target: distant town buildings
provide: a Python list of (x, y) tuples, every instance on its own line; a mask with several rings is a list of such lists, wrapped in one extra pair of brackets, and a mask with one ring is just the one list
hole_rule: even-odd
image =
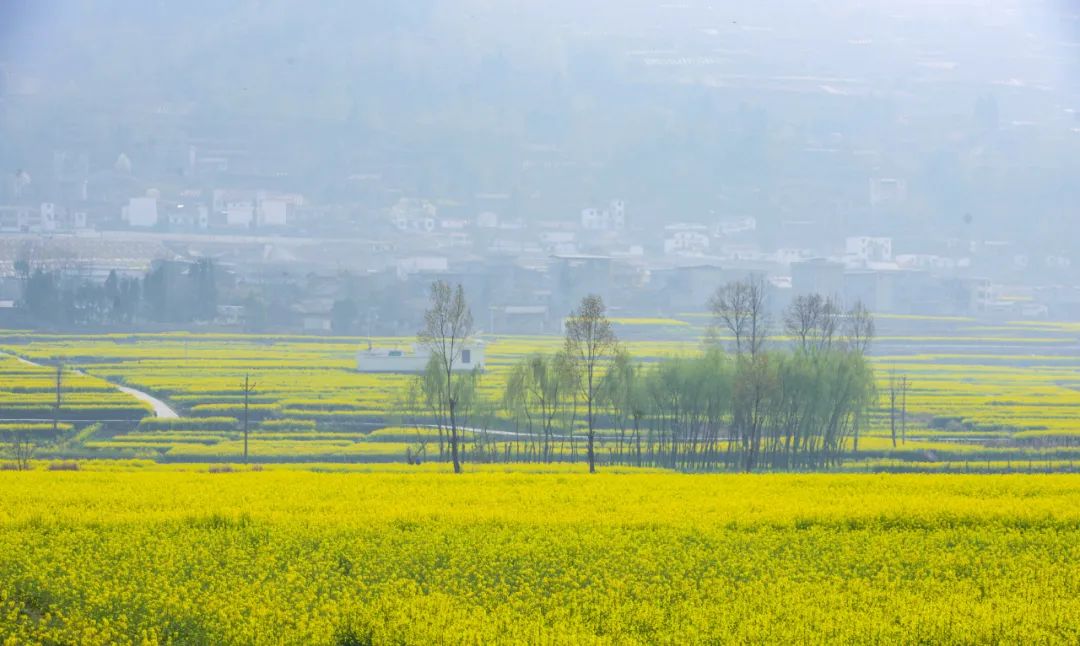
[(868, 263), (884, 263), (893, 261), (892, 246), (892, 238), (878, 237), (856, 236), (857, 237), (847, 237), (845, 241), (845, 257), (850, 261), (864, 265)]
[(581, 210), (581, 227), (586, 230), (593, 231), (620, 231), (626, 227), (626, 206), (622, 200), (614, 199), (605, 207), (601, 208), (591, 207)]
[(707, 253), (710, 248), (710, 238), (708, 234), (709, 228), (703, 225), (683, 224), (674, 224), (665, 226), (664, 254), (686, 254), (690, 255)]

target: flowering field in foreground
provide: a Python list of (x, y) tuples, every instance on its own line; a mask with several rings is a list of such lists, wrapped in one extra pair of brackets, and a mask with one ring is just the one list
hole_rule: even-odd
[(512, 643), (906, 643), (1077, 643), (1080, 639), (1080, 476), (839, 475), (684, 475), (657, 473), (599, 474), (480, 470), (461, 476), (396, 468), (374, 473), (321, 473), (285, 469), (223, 473), (165, 470), (118, 472), (0, 472), (0, 632), (11, 643)]

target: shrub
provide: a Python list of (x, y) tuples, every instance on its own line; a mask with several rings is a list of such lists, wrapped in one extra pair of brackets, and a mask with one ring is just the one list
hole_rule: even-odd
[(72, 461), (66, 461), (64, 462), (53, 462), (48, 465), (48, 471), (78, 471), (80, 468), (78, 462)]

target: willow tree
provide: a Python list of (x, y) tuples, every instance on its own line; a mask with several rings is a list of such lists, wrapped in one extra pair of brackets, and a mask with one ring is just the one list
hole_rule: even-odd
[(626, 444), (626, 432), (630, 423), (634, 422), (634, 438), (636, 442), (638, 459), (640, 462), (640, 420), (644, 412), (642, 386), (639, 366), (625, 348), (619, 348), (616, 352), (611, 364), (601, 380), (600, 393), (605, 404), (609, 406), (618, 428), (617, 453), (621, 461)]
[(601, 297), (593, 293), (584, 297), (578, 307), (566, 320), (565, 341), (565, 352), (577, 368), (578, 388), (586, 406), (587, 424), (587, 456), (590, 473), (595, 473), (595, 412), (600, 378), (605, 364), (618, 347), (618, 340), (606, 315), (606, 308)]
[(453, 288), (442, 280), (432, 283), (430, 290), (430, 305), (425, 314), (425, 326), (417, 335), (419, 344), (427, 350), (434, 365), (434, 383), (424, 382), (424, 388), (432, 390), (428, 395), (440, 398), (446, 411), (450, 429), (449, 440), (454, 472), (461, 473), (457, 419), (459, 399), (466, 381), (472, 381), (465, 376), (455, 374), (460, 365), (463, 351), (473, 333), (473, 317), (466, 301), (463, 288), (460, 284)]
[(549, 462), (552, 457), (555, 434), (561, 418), (572, 417), (576, 379), (573, 364), (564, 351), (553, 355), (537, 354), (527, 356), (514, 365), (507, 378), (503, 395), (503, 407), (516, 420), (523, 420), (531, 442), (539, 434), (540, 453), (544, 462)]

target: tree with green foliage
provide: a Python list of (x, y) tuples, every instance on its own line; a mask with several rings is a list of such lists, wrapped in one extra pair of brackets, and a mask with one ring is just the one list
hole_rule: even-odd
[(577, 384), (574, 363), (564, 351), (552, 355), (536, 354), (527, 356), (512, 367), (505, 384), (502, 404), (504, 409), (519, 422), (519, 429), (522, 421), (530, 439), (539, 435), (539, 454), (543, 462), (550, 462), (553, 456), (555, 435), (560, 423), (568, 414), (572, 417), (575, 399), (573, 394)]

